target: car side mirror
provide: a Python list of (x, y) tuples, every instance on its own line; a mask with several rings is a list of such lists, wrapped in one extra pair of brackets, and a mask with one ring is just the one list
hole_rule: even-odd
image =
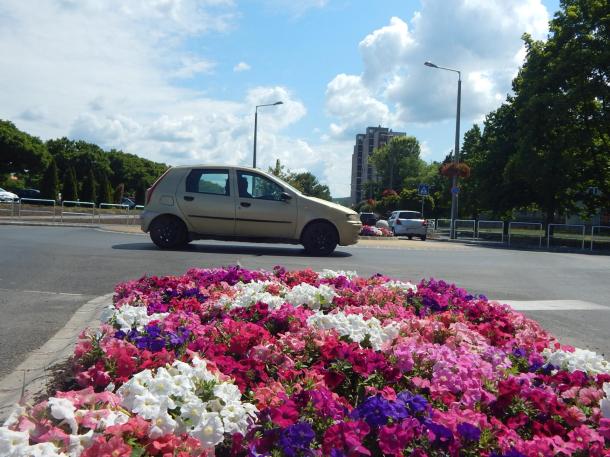
[(292, 196), (286, 192), (282, 192), (281, 195), (281, 200), (285, 202), (287, 202), (291, 200), (292, 198)]

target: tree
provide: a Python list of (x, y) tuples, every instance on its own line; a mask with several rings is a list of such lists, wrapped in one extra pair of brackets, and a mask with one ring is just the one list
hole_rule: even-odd
[(268, 172), (278, 177), (299, 190), (305, 194), (305, 195), (319, 198), (330, 201), (332, 200), (329, 187), (320, 183), (316, 177), (310, 172), (294, 173), (281, 164), (279, 159), (276, 159), (275, 167), (269, 167)]
[(330, 201), (332, 200), (329, 187), (318, 182), (317, 178), (311, 172), (303, 172), (301, 173), (295, 173), (291, 175), (290, 184), (297, 188), (306, 195), (319, 198)]
[(390, 142), (375, 150), (368, 160), (374, 165), (380, 180), (380, 188), (399, 190), (404, 186), (411, 187), (416, 187), (418, 183), (418, 178), (426, 168), (426, 163), (420, 157), (420, 146), (418, 140), (412, 136), (402, 136), (398, 137), (393, 137)]
[(103, 171), (100, 171), (98, 177), (98, 190), (99, 188), (98, 197), (98, 203), (110, 203), (112, 200), (112, 189), (109, 182), (107, 174)]
[(64, 178), (62, 188), (62, 200), (67, 201), (76, 201), (78, 198), (78, 186), (76, 176), (74, 169), (70, 167), (64, 174)]
[(96, 203), (97, 199), (97, 194), (96, 190), (97, 184), (95, 178), (94, 172), (92, 168), (90, 168), (89, 172), (83, 181), (81, 192), (80, 194), (83, 201), (92, 202)]
[(48, 165), (50, 157), (43, 143), (39, 139), (17, 129), (14, 124), (8, 121), (0, 120), (0, 174), (13, 173), (35, 173), (46, 169)]
[(58, 198), (59, 188), (59, 180), (57, 168), (55, 161), (51, 155), (49, 164), (46, 169), (44, 173), (42, 178), (40, 192), (41, 190), (41, 196), (44, 198), (56, 200)]
[(114, 191), (114, 195), (113, 199), (116, 204), (121, 204), (121, 201), (124, 195), (125, 187), (123, 183), (119, 183), (121, 184), (117, 185)]

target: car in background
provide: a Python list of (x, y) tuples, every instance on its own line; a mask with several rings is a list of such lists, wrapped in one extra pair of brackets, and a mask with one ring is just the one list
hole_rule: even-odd
[(359, 215), (360, 220), (363, 225), (374, 226), (375, 226), (376, 222), (377, 222), (378, 218), (376, 214), (371, 212), (360, 212)]
[(324, 256), (333, 252), (337, 245), (351, 245), (357, 242), (362, 225), (356, 212), (338, 204), (305, 195), (277, 177), (254, 168), (223, 165), (175, 166), (167, 170), (146, 192), (146, 204), (140, 219), (142, 231), (150, 233), (151, 240), (162, 249), (179, 248), (196, 239), (209, 239), (302, 244), (308, 254)]
[(15, 193), (20, 197), (18, 198), (35, 199), (39, 199), (41, 198), (41, 194), (40, 190), (28, 188), (29, 189), (19, 189), (15, 190)]
[(136, 204), (134, 200), (128, 197), (122, 197), (121, 202), (122, 205), (128, 206), (128, 207), (130, 210), (135, 208), (136, 206)]
[(14, 193), (8, 191), (1, 188), (0, 189), (0, 202), (15, 202), (19, 200), (19, 196)]
[(423, 241), (427, 239), (428, 221), (422, 218), (421, 212), (416, 211), (402, 210), (392, 212), (388, 220), (390, 228), (395, 236), (407, 236), (409, 240), (414, 237), (418, 237)]

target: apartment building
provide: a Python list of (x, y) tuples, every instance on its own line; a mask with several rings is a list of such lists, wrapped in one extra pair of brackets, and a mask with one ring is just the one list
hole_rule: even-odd
[(369, 163), (369, 158), (373, 153), (375, 149), (388, 143), (393, 137), (400, 136), (405, 136), (406, 132), (395, 132), (390, 129), (380, 126), (376, 127), (367, 127), (366, 133), (356, 135), (356, 140), (352, 156), (351, 185), (351, 194), (350, 196), (352, 205), (372, 196), (365, 193), (364, 184), (368, 182), (375, 182), (377, 178), (375, 167)]

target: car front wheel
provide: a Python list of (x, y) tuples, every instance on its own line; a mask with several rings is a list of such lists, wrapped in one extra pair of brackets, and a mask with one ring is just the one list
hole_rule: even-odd
[(322, 222), (315, 222), (308, 226), (302, 236), (302, 243), (307, 253), (312, 255), (321, 256), (326, 256), (332, 253), (338, 244), (338, 237), (335, 228), (328, 223)]
[(188, 243), (188, 232), (186, 226), (181, 220), (173, 216), (166, 215), (155, 218), (150, 226), (150, 236), (155, 245), (162, 249), (169, 249), (183, 247)]

